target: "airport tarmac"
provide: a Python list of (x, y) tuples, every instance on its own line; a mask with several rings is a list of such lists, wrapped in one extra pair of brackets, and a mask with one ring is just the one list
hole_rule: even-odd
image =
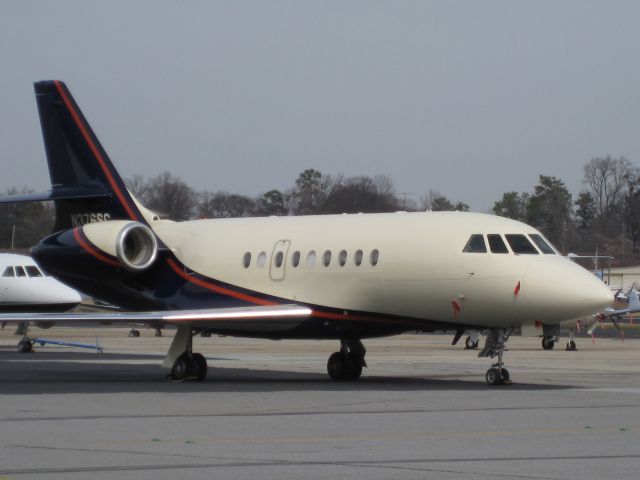
[(90, 343), (97, 333), (104, 354), (59, 347), (38, 347), (29, 355), (15, 352), (16, 339), (8, 327), (0, 335), (0, 478), (95, 479), (139, 479), (208, 478), (224, 479), (351, 478), (384, 479), (637, 479), (640, 471), (640, 341), (599, 338), (594, 346), (589, 338), (579, 338), (577, 352), (543, 351), (538, 339), (511, 337), (505, 359), (514, 382), (512, 386), (488, 387), (483, 380), (489, 361), (450, 343), (451, 336), (407, 335), (366, 341), (368, 367), (358, 383), (331, 382), (326, 375), (326, 359), (337, 347), (337, 341), (272, 341), (226, 338), (194, 338), (195, 349), (207, 357), (210, 371), (204, 383), (166, 381), (159, 365), (171, 339), (143, 330), (140, 338), (129, 338), (125, 329), (71, 329), (33, 330), (36, 335)]

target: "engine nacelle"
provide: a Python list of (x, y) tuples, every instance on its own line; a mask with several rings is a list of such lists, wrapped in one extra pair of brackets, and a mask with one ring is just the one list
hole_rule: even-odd
[(156, 260), (158, 248), (156, 236), (149, 227), (141, 223), (127, 220), (112, 220), (87, 224), (82, 227), (83, 232), (91, 243), (109, 255), (117, 257), (122, 266), (133, 273), (145, 270), (151, 266)]

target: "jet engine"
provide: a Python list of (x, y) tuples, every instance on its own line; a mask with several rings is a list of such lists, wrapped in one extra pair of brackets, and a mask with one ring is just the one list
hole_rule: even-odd
[(87, 224), (82, 227), (82, 231), (91, 243), (106, 253), (117, 258), (124, 268), (133, 272), (139, 272), (148, 269), (156, 260), (158, 248), (156, 236), (149, 227), (139, 222), (124, 220), (112, 220)]

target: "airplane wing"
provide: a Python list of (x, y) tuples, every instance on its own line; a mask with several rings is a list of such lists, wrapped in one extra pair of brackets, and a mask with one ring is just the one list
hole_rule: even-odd
[(250, 331), (255, 333), (282, 332), (295, 327), (311, 316), (312, 310), (306, 307), (295, 305), (277, 305), (273, 306), (264, 306), (187, 310), (154, 311), (146, 312), (124, 312), (120, 311), (106, 312), (60, 313), (0, 313), (0, 323), (28, 323), (47, 328), (56, 325), (72, 325), (91, 324), (112, 325), (147, 324), (155, 328), (171, 325), (175, 326), (190, 325), (194, 328), (207, 328), (220, 332), (235, 332)]

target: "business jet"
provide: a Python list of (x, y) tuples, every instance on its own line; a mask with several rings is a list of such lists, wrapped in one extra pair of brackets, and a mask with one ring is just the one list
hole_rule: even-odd
[[(0, 312), (62, 312), (70, 310), (77, 306), (81, 301), (81, 296), (74, 290), (68, 287), (49, 275), (45, 274), (31, 257), (24, 255), (5, 253), (0, 253)], [(31, 342), (21, 340), (18, 344), (18, 350), (22, 352), (31, 351)], [(20, 322), (16, 331), (18, 335), (26, 335), (28, 328), (27, 322)], [(44, 322), (40, 326), (47, 326)], [(4, 328), (5, 322), (0, 325)]]
[(154, 327), (175, 326), (177, 330), (163, 363), (174, 380), (206, 378), (206, 358), (192, 350), (193, 334), (219, 334), (274, 339), (336, 339), (341, 348), (330, 356), (326, 369), (333, 380), (356, 380), (366, 365), (363, 339), (398, 334), (409, 331), (485, 331), (485, 344), (478, 356), (497, 359), (484, 375), (488, 385), (511, 383), (503, 361), (505, 343), (515, 328), (537, 322), (551, 323), (594, 314), (613, 302), (610, 290), (583, 268), (560, 256), (539, 231), (523, 223), (491, 215), (459, 212), (429, 212), (194, 220), (179, 223), (158, 217), (132, 196), (64, 83), (56, 80), (34, 83), (52, 187), (47, 193), (3, 198), (3, 202), (51, 200), (55, 203), (56, 220), (53, 234), (43, 239), (30, 253), (51, 273), (78, 290), (130, 311), (100, 314), (12, 314), (4, 318), (13, 321), (144, 323)]
[(30, 311), (58, 312), (70, 310), (81, 302), (81, 298), (78, 293), (42, 271), (33, 259), (29, 256), (9, 253), (0, 253), (0, 312), (19, 312)]

